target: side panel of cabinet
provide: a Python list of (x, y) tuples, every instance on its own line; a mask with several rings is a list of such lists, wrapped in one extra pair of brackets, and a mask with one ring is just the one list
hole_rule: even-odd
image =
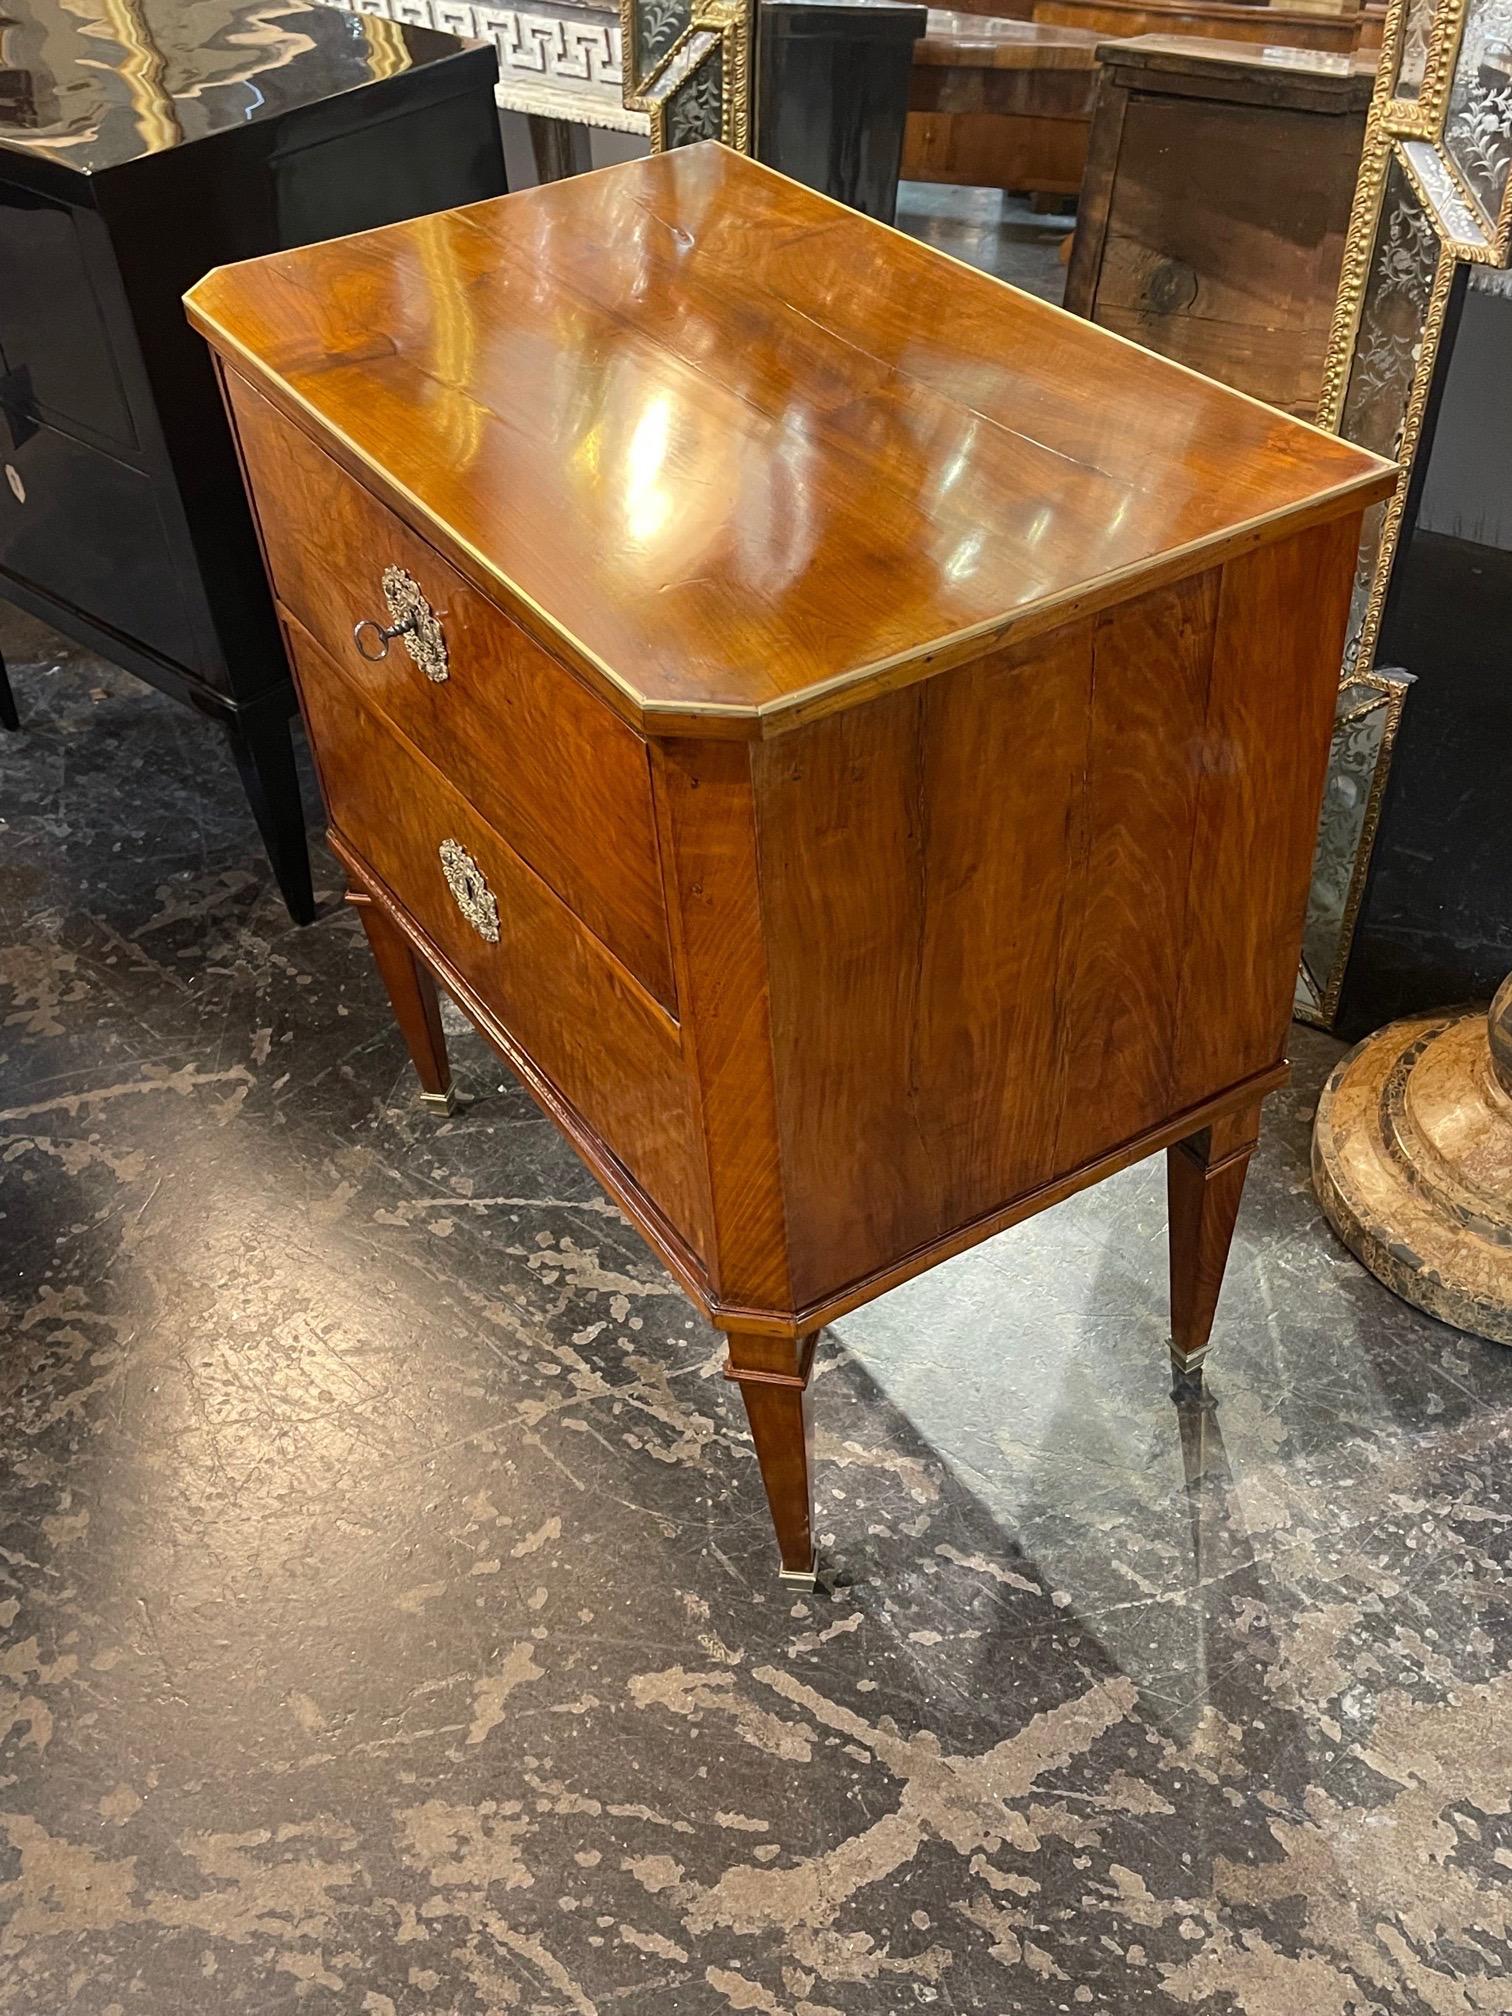
[[(1277, 642), (1294, 659), (1266, 669), (1244, 640), (1282, 579), (1321, 591), (1329, 562), (1302, 570), (1283, 547), (1242, 562), (1232, 587), (1214, 571), (759, 748), (755, 765), (772, 1035), (795, 1302), (818, 1301), (1112, 1151), (1278, 1059), (1299, 914), (1283, 923), (1312, 846), (1315, 762), (1326, 742), (1325, 685), (1292, 627)], [(1266, 743), (1289, 707), (1308, 749)], [(1268, 693), (1246, 701), (1235, 686), (1263, 674)], [(1278, 866), (1252, 865), (1248, 849), (1270, 850)], [(1289, 762), (1304, 776), (1282, 789), (1279, 773)]]

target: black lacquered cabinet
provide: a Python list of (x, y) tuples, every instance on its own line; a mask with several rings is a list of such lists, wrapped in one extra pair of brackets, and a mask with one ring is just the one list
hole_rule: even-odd
[[(223, 725), (291, 915), (311, 916), (310, 874), (289, 727), (295, 703), (232, 444), (204, 346), (186, 326), (180, 296), (212, 266), (493, 196), (504, 189), (492, 49), (381, 19), (264, 0), (135, 0), (92, 17), (57, 0), (6, 0), (0, 34), (0, 593)], [(18, 711), (0, 664), (0, 722), (14, 728)]]
[(757, 12), (758, 76), (755, 153), (760, 160), (799, 181), (886, 223), (894, 222), (915, 42), (926, 32), (927, 9), (880, 0), (762, 0)]

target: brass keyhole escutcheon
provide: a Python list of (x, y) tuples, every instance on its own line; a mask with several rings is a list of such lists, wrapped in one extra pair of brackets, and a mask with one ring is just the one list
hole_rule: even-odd
[(449, 678), (449, 660), (441, 624), (414, 578), (404, 569), (390, 564), (382, 575), (382, 592), (391, 621), (384, 627), (372, 618), (363, 618), (354, 626), (353, 637), (360, 655), (375, 663), (387, 657), (390, 641), (400, 638), (412, 659), (433, 683), (443, 683)]
[(449, 838), (440, 843), (439, 852), (442, 869), (453, 897), (463, 916), (485, 941), (497, 944), (500, 938), (499, 916), (497, 902), (476, 860), (456, 840)]

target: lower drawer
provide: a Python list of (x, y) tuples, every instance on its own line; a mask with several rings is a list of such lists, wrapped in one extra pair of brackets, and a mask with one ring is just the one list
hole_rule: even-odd
[(320, 647), (292, 621), (286, 627), (332, 824), (384, 883), (425, 936), (467, 982), (520, 1048), (642, 1188), (695, 1253), (704, 1247), (694, 1132), (679, 1030), (671, 1018), (425, 758), (376, 716)]

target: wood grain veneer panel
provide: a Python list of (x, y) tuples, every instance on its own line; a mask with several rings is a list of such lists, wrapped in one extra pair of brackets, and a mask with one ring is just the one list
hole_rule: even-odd
[(1068, 1094), (1060, 1113), (1053, 1160), (1060, 1173), (1161, 1120), (1180, 1103), (1172, 1099), (1176, 1005), (1185, 955), (1188, 899), (1202, 769), (1203, 736), (1221, 576), (1214, 571), (1110, 612), (1095, 624), (1091, 738), (1082, 823), (1085, 837), (1079, 903), (1066, 914), (1071, 959), (1061, 1022), (1062, 1057)]
[(1084, 812), (1093, 667), (1092, 625), (1076, 625), (1033, 658), (1004, 653), (943, 680), (823, 721), (755, 752), (772, 1019), (795, 1296), (812, 1302), (1043, 1180), (1049, 1174), (1066, 1067), (1061, 1031), (1068, 972), (1067, 914), (1085, 877)]
[(1276, 1063), (1284, 1031), (1348, 584), (1348, 525), (1265, 551), (1061, 633), (1040, 654), (1003, 654), (951, 677), (806, 729), (755, 754), (777, 1081), (796, 1300), (809, 1303), (1056, 1178)]
[[(465, 980), (525, 1054), (636, 1181), (695, 1253), (704, 1245), (703, 1186), (678, 1027), (432, 765), (372, 711), (342, 671), (297, 624), (287, 623), (286, 632), (334, 826)], [(438, 847), (453, 838), (476, 860), (497, 902), (499, 939), (491, 944), (464, 919), (442, 872)]]
[(655, 747), (655, 776), (693, 1094), (705, 1138), (711, 1237), (708, 1262), (716, 1295), (737, 1307), (783, 1310), (792, 1306), (768, 1001), (766, 949), (763, 941), (753, 786), (748, 750), (744, 744), (673, 742)]
[(1180, 1108), (1271, 1064), (1281, 1056), (1289, 1018), (1352, 580), (1359, 521), (1346, 518), (1230, 562), (1223, 571), (1203, 753), (1184, 960), (1176, 1014), (1180, 1041), (1171, 1104)]

